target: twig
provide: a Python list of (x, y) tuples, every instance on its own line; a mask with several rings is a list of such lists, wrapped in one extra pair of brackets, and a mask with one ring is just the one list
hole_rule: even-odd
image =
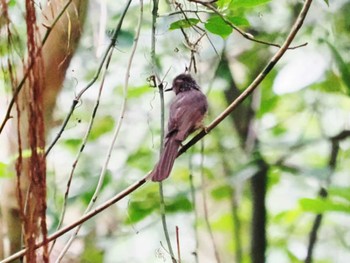
[[(121, 112), (113, 136), (112, 141), (110, 145), (106, 156), (105, 161), (100, 173), (98, 183), (94, 193), (84, 213), (87, 214), (92, 208), (96, 202), (97, 199), (103, 184), (106, 172), (116, 140), (119, 134), (120, 129), (123, 121), (126, 109), (127, 97), (128, 88), (129, 84), (129, 80), (131, 67), (133, 60), (137, 47), (142, 24), (143, 20), (143, 0), (140, 0), (140, 14), (133, 46), (129, 59), (125, 75), (125, 79), (123, 91), (123, 99), (121, 107)], [(82, 225), (79, 225), (68, 241), (58, 257), (56, 262), (60, 262), (65, 254), (68, 250), (78, 233)], [(107, 62), (106, 67), (108, 67), (112, 54), (111, 52)]]
[[(34, 65), (34, 64), (36, 60), (37, 59), (33, 59), (29, 65), (22, 79), (19, 83), (15, 90), (14, 89), (13, 95), (9, 104), (4, 118), (1, 124), (0, 129), (0, 135), (3, 130), (8, 120), (12, 118), (11, 113), (12, 108), (15, 103), (18, 96), (23, 87), (25, 82), (29, 75), (29, 73)], [(40, 46), (35, 57), (36, 58), (41, 54), (41, 51), (49, 36), (56, 24), (63, 14), (67, 9), (72, 2), (72, 0), (69, 0), (58, 15), (57, 16), (50, 27), (47, 27), (48, 29), (45, 34), (42, 41), (41, 48)]]
[(285, 41), (281, 47), (270, 60), (267, 65), (259, 74), (253, 81), (233, 102), (217, 117), (204, 129), (202, 130), (195, 136), (186, 144), (179, 150), (179, 155), (180, 155), (201, 139), (208, 133), (213, 129), (220, 123), (245, 99), (252, 93), (265, 78), (287, 50), (289, 46), (295, 37), (297, 33), (301, 27), (312, 2), (312, 0), (306, 0), (290, 32)]
[[(273, 43), (261, 40), (256, 39), (250, 34), (243, 31), (243, 30), (236, 26), (230, 21), (222, 14), (212, 5), (212, 2), (207, 2), (196, 0), (189, 0), (187, 1), (192, 2), (200, 4), (206, 7), (211, 10), (216, 14), (228, 25), (235, 30), (241, 35), (245, 38), (254, 42), (262, 44), (276, 47), (280, 48), (282, 47), (278, 44)], [(309, 43), (304, 43), (299, 45), (291, 47), (288, 47), (288, 49), (294, 49), (302, 47), (307, 45)]]
[[(161, 220), (164, 234), (170, 255), (173, 263), (176, 263), (176, 260), (173, 251), (168, 230), (166, 218), (165, 203), (164, 199), (163, 184), (162, 182), (159, 182), (160, 207)], [(158, 8), (159, 0), (153, 0), (152, 19), (152, 29), (151, 48), (152, 70), (155, 77), (155, 83), (158, 79), (159, 82), (159, 77), (157, 77), (156, 68), (156, 22), (158, 14)], [(160, 112), (161, 118), (160, 125), (161, 129), (160, 140), (160, 145), (161, 145), (159, 154), (163, 151), (164, 137), (164, 122), (165, 124), (164, 115), (164, 99), (163, 82), (161, 81), (158, 86), (159, 95), (160, 99)]]
[(204, 171), (203, 173), (204, 167), (204, 144), (202, 140), (201, 143), (201, 162), (200, 167), (201, 165), (201, 171), (200, 175), (201, 181), (202, 187), (201, 185), (203, 203), (204, 217), (204, 218), (211, 241), (214, 252), (215, 258), (217, 263), (221, 263), (217, 247), (213, 233), (209, 220), (209, 215), (207, 202), (206, 187), (206, 183), (204, 177)]
[(176, 11), (168, 13), (165, 13), (161, 15), (158, 16), (161, 17), (166, 17), (170, 16), (177, 15), (185, 13), (192, 13), (196, 14), (201, 13), (211, 14), (213, 13), (205, 10), (182, 10), (180, 11)]
[[(113, 48), (115, 47), (118, 35), (119, 35), (121, 28), (128, 9), (130, 5), (132, 0), (128, 0), (128, 1), (123, 12), (119, 21), (118, 24), (115, 29), (109, 45), (106, 50), (104, 54), (97, 70), (94, 77), (92, 79), (78, 94), (72, 102), (71, 108), (66, 117), (58, 133), (52, 142), (49, 146), (46, 151), (46, 157), (57, 142), (61, 136), (67, 125), (79, 101), (84, 93), (95, 83), (99, 76), (101, 72), (103, 66), (110, 52), (113, 53)], [(108, 67), (106, 64), (105, 68), (107, 71)]]
[[(337, 135), (329, 139), (331, 143), (331, 148), (328, 165), (330, 171), (327, 177), (327, 183), (326, 187), (321, 187), (319, 191), (318, 196), (323, 199), (326, 199), (328, 195), (328, 192), (326, 188), (330, 183), (331, 177), (335, 170), (336, 169), (337, 159), (339, 151), (339, 141), (343, 140), (350, 136), (350, 131), (345, 130)], [(313, 253), (315, 245), (316, 245), (318, 232), (321, 226), (324, 214), (325, 213), (317, 214), (314, 220), (312, 228), (309, 235), (309, 241), (307, 251), (307, 255), (304, 262), (307, 263), (311, 263), (312, 261)]]
[[(87, 143), (87, 141), (91, 131), (99, 105), (100, 99), (104, 85), (106, 74), (107, 71), (104, 71), (98, 94), (92, 114), (89, 123), (88, 127), (86, 131), (82, 142), (80, 148), (72, 165), (72, 167), (67, 183), (66, 192), (65, 190), (63, 205), (59, 221), (56, 230), (58, 230), (61, 226), (63, 222), (65, 215), (67, 204), (68, 197), (73, 176), (81, 155)], [(55, 241), (54, 241), (51, 247), (50, 252), (51, 253), (54, 247), (55, 243)], [(107, 60), (107, 64), (109, 64), (111, 57), (111, 52), (110, 55)]]
[[(271, 70), (286, 51), (288, 47), (301, 27), (311, 4), (313, 0), (306, 0), (299, 15), (290, 32), (285, 42), (280, 49), (276, 53), (267, 65), (257, 77), (239, 97), (234, 101), (205, 129), (198, 134), (184, 146), (180, 150), (178, 155), (180, 156), (197, 142), (205, 136), (229, 115), (261, 82)], [(136, 190), (146, 183), (146, 179), (149, 175), (149, 172), (145, 177), (131, 185), (87, 214), (76, 221), (56, 232), (47, 238), (47, 242), (51, 242), (81, 224), (98, 214)], [(19, 258), (26, 253), (27, 249), (22, 249), (22, 250), (1, 261), (0, 263), (7, 263)], [(45, 244), (41, 242), (35, 246), (36, 250)]]
[(180, 227), (176, 226), (176, 241), (177, 245), (178, 259), (178, 263), (181, 263), (181, 259), (180, 246), (179, 230), (179, 228)]
[[(160, 80), (157, 74), (156, 63), (156, 22), (158, 14), (158, 8), (159, 0), (153, 0), (152, 19), (152, 29), (151, 48), (152, 70), (155, 77), (154, 79), (155, 83)], [(162, 182), (159, 182), (160, 207), (161, 220), (164, 233), (168, 248), (172, 261), (176, 263), (176, 259), (175, 259), (171, 243), (167, 225), (165, 207), (164, 195)], [(161, 129), (160, 136), (160, 145), (161, 145), (159, 154), (163, 151), (164, 137), (164, 125), (165, 121), (164, 112), (164, 97), (163, 84), (162, 80), (159, 84), (154, 86), (158, 86), (159, 95), (160, 99), (160, 113), (161, 117), (160, 124)]]

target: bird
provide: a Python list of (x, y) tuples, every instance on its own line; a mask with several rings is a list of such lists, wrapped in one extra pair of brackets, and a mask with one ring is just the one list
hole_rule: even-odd
[(168, 124), (168, 129), (165, 136), (163, 149), (160, 155), (159, 161), (149, 175), (148, 178), (155, 182), (160, 182), (169, 177), (176, 158), (178, 154), (178, 150), (184, 140), (193, 132), (203, 126), (203, 121), (208, 109), (208, 104), (206, 96), (201, 91), (199, 86), (189, 73), (183, 73), (174, 78), (171, 88), (164, 90), (166, 91), (173, 90), (176, 96), (170, 104)]

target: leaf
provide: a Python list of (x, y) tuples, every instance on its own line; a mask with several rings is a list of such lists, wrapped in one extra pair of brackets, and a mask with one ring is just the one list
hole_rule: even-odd
[(232, 223), (232, 214), (230, 213), (222, 213), (220, 217), (219, 217), (214, 221), (212, 222), (212, 226), (213, 230), (218, 231), (226, 232), (233, 228), (234, 227)]
[(129, 203), (128, 212), (128, 217), (126, 221), (126, 224), (132, 224), (140, 221), (149, 215), (158, 208), (158, 206), (157, 202), (155, 202), (149, 199), (149, 195), (142, 200), (136, 200), (132, 201)]
[(16, 6), (16, 0), (10, 0), (8, 3), (9, 8), (10, 7), (12, 7)]
[(347, 87), (348, 91), (348, 95), (350, 95), (350, 70), (348, 66), (336, 48), (336, 47), (326, 40), (324, 40), (327, 44), (329, 47), (331, 51), (336, 64), (339, 71), (340, 71), (341, 77), (344, 83)]
[(181, 28), (186, 28), (191, 27), (199, 22), (199, 19), (192, 18), (188, 18), (188, 19), (179, 20), (170, 24), (169, 30), (173, 30)]
[(159, 207), (159, 197), (158, 188), (156, 184), (151, 184), (144, 187), (142, 192), (137, 192), (133, 194), (131, 199), (128, 205), (128, 210), (127, 217), (125, 220), (125, 224), (132, 224), (138, 222), (142, 220), (155, 211), (158, 211)]
[(180, 212), (178, 211), (188, 212), (193, 210), (192, 203), (191, 203), (185, 194), (180, 194), (170, 200), (170, 203), (168, 200), (166, 207), (166, 212), (173, 213)]
[(350, 204), (348, 204), (337, 202), (327, 199), (316, 199), (304, 198), (300, 200), (299, 201), (299, 202), (303, 210), (310, 212), (313, 212), (318, 214), (321, 213), (328, 212), (326, 211), (341, 212), (350, 213)]
[(244, 8), (257, 6), (260, 5), (265, 4), (271, 1), (272, 0), (232, 0), (230, 6), (230, 8), (233, 8), (244, 7)]
[(226, 18), (232, 23), (237, 26), (249, 26), (250, 24), (248, 20), (244, 17), (240, 16), (227, 16)]
[(222, 18), (218, 16), (211, 16), (213, 17), (209, 18), (205, 24), (205, 28), (210, 32), (217, 35), (222, 36), (220, 37), (225, 38), (228, 36), (232, 33), (232, 28), (224, 22)]
[(142, 96), (144, 94), (150, 91), (150, 89), (149, 85), (145, 85), (143, 86), (135, 87), (131, 89), (129, 89), (128, 94), (128, 98), (138, 98)]
[(89, 138), (92, 141), (97, 139), (103, 135), (103, 134), (107, 133), (113, 129), (114, 125), (114, 120), (112, 116), (108, 115), (100, 119), (96, 120), (94, 125), (91, 131)]
[(226, 185), (221, 185), (221, 186), (214, 188), (211, 192), (212, 197), (217, 200), (226, 199), (228, 199), (230, 196), (232, 192), (232, 190), (230, 186)]
[(152, 157), (152, 152), (148, 149), (150, 148), (143, 148), (139, 149), (133, 153), (129, 154), (127, 161), (128, 166), (140, 169), (141, 170), (146, 171), (150, 169), (151, 169), (152, 163), (150, 163), (150, 161)]
[(0, 162), (0, 178), (9, 177), (13, 176), (11, 175), (13, 174), (9, 171), (8, 166), (8, 165), (2, 162)]
[(327, 5), (329, 8), (329, 0), (324, 0), (324, 1)]
[(223, 8), (227, 7), (230, 3), (232, 0), (218, 0), (216, 3), (217, 7), (222, 9)]
[(72, 139), (67, 139), (63, 141), (65, 146), (70, 150), (75, 151), (79, 146), (82, 142), (82, 139), (70, 138)]
[(345, 199), (350, 202), (350, 188), (348, 187), (330, 187), (332, 188), (328, 189), (328, 194), (332, 196), (336, 196)]

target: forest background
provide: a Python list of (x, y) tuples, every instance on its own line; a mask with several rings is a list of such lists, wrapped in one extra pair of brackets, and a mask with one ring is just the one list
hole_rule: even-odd
[[(146, 1), (34, 1), (2, 0), (0, 12), (1, 99), (0, 104), (0, 176), (1, 182), (0, 257), (6, 263), (25, 255), (28, 262), (99, 262), (347, 262), (350, 258), (349, 208), (350, 204), (350, 114), (350, 43), (350, 2), (321, 0), (294, 1), (290, 0)], [(187, 70), (192, 74), (208, 97), (209, 111), (204, 123), (208, 128), (184, 143), (170, 177), (161, 184), (146, 182), (144, 178), (157, 161), (166, 129), (167, 108), (174, 94), (162, 92), (171, 85), (173, 77)], [(46, 244), (34, 252), (41, 240)]]

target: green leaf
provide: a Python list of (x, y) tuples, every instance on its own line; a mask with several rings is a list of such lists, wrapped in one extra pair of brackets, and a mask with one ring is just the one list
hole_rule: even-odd
[(126, 224), (132, 224), (140, 221), (149, 215), (158, 208), (159, 204), (149, 199), (149, 195), (146, 199), (146, 197), (142, 200), (134, 200), (129, 203), (128, 212), (128, 217), (126, 221)]
[(108, 115), (100, 119), (97, 119), (91, 131), (89, 138), (91, 140), (95, 140), (97, 139), (104, 134), (109, 132), (113, 129), (114, 125), (114, 120), (112, 116)]
[(146, 85), (142, 86), (136, 87), (129, 89), (128, 94), (128, 98), (138, 98), (142, 96), (144, 94), (150, 91), (151, 89), (149, 85)]
[(12, 175), (13, 174), (9, 171), (8, 166), (8, 165), (2, 162), (0, 162), (0, 178), (11, 177)]
[(16, 4), (16, 0), (10, 0), (8, 3), (9, 8), (10, 7), (14, 7)]
[(232, 23), (237, 26), (249, 26), (250, 24), (248, 20), (244, 17), (240, 16), (227, 16), (226, 18)]
[(192, 18), (188, 18), (188, 19), (179, 20), (175, 22), (171, 23), (169, 29), (172, 30), (178, 29), (181, 28), (187, 28), (197, 24), (199, 21), (199, 19)]
[(329, 0), (324, 0), (324, 1), (327, 5), (329, 8)]
[(128, 166), (132, 167), (145, 171), (151, 169), (153, 164), (150, 161), (153, 155), (149, 148), (142, 148), (138, 149), (133, 153), (129, 154), (127, 161)]
[(310, 212), (318, 213), (323, 213), (329, 211), (350, 213), (350, 204), (348, 204), (337, 202), (327, 199), (314, 199), (304, 198), (300, 200), (299, 201), (299, 202), (303, 210)]
[(127, 217), (125, 220), (125, 224), (132, 224), (141, 221), (153, 212), (158, 211), (159, 207), (159, 192), (157, 184), (151, 184), (144, 187), (142, 192), (137, 192), (133, 194), (128, 206), (128, 210)]
[(230, 186), (226, 185), (221, 185), (221, 186), (214, 188), (211, 192), (212, 197), (217, 200), (226, 199), (230, 197), (232, 192), (232, 190)]
[(339, 71), (340, 71), (341, 77), (344, 83), (347, 87), (348, 91), (348, 95), (350, 95), (350, 70), (346, 62), (345, 62), (340, 54), (336, 48), (336, 47), (326, 40), (324, 40), (327, 44), (329, 47), (331, 51), (336, 64)]
[(79, 147), (82, 142), (82, 139), (78, 138), (80, 139), (73, 138), (71, 139), (67, 139), (63, 141), (65, 146), (70, 150), (74, 151)]
[(259, 5), (265, 4), (271, 1), (272, 0), (232, 0), (230, 6), (230, 8), (235, 8), (242, 7), (246, 8), (249, 7), (253, 7)]
[(208, 19), (206, 23), (205, 24), (205, 28), (210, 32), (217, 35), (222, 36), (220, 37), (225, 38), (228, 36), (232, 33), (232, 27), (226, 24), (221, 17), (215, 15)]
[(216, 3), (217, 7), (222, 9), (223, 8), (227, 7), (230, 3), (232, 0), (218, 0)]
[(233, 227), (232, 222), (233, 222), (232, 218), (232, 214), (230, 213), (222, 213), (221, 216), (214, 221), (212, 222), (212, 226), (213, 230), (218, 231), (226, 232), (232, 229)]
[(340, 197), (344, 199), (345, 199), (350, 202), (350, 188), (348, 187), (330, 187), (332, 188), (328, 189), (328, 194), (333, 197), (334, 196)]
[(166, 212), (173, 213), (179, 212), (180, 211), (187, 212), (192, 211), (192, 204), (189, 200), (185, 194), (180, 194), (173, 198), (169, 201), (171, 202), (167, 201), (166, 208)]

